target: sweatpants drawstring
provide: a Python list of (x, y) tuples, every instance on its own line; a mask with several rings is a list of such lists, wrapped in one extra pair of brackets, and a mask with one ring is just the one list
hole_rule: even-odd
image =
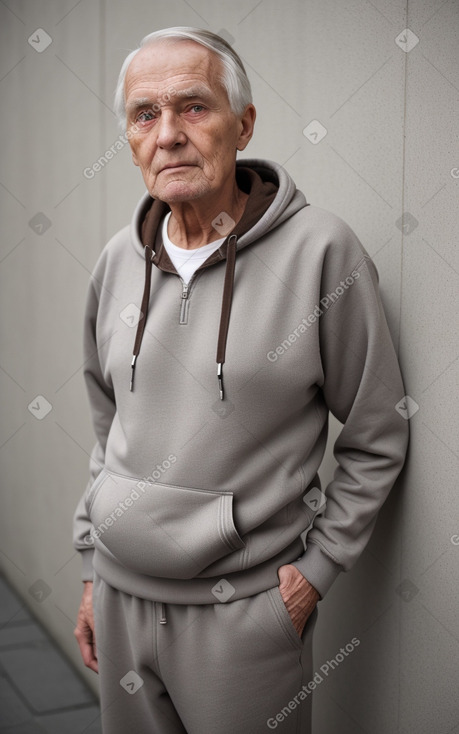
[(161, 624), (165, 624), (167, 623), (166, 612), (166, 608), (165, 603), (161, 603), (161, 612), (159, 622)]

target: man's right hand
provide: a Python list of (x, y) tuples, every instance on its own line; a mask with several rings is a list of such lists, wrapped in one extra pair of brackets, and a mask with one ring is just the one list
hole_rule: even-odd
[(74, 634), (77, 639), (82, 657), (85, 665), (98, 674), (98, 665), (95, 640), (94, 621), (92, 598), (93, 582), (87, 580), (84, 584), (84, 589), (82, 598), (77, 617), (77, 623)]

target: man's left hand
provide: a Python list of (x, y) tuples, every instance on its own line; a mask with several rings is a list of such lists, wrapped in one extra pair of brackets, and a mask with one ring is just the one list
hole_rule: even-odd
[(307, 580), (295, 566), (288, 564), (278, 568), (278, 576), (280, 581), (279, 590), (288, 612), (297, 631), (299, 636), (301, 637), (306, 622), (321, 597), (317, 591)]

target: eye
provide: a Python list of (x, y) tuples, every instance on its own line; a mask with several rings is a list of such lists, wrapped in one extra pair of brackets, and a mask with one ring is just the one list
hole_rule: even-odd
[(154, 113), (150, 110), (144, 110), (139, 113), (136, 118), (136, 122), (144, 123), (152, 120), (156, 118), (155, 117)]
[(198, 114), (204, 111), (205, 109), (204, 105), (196, 104), (190, 108), (190, 111), (196, 114)]

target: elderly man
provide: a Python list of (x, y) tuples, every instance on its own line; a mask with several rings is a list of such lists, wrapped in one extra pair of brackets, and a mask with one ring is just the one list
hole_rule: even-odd
[[(137, 207), (131, 226), (115, 235), (100, 255), (88, 290), (85, 326), (85, 375), (97, 438), (90, 462), (90, 481), (75, 514), (75, 547), (82, 552), (84, 591), (75, 632), (85, 664), (100, 675), (103, 728), (107, 734), (255, 734), (277, 729), (285, 734), (309, 733), (315, 672), (312, 663), (312, 635), (317, 616), (316, 606), (339, 573), (350, 568), (369, 540), (376, 516), (403, 464), (407, 443), (407, 423), (396, 409), (405, 391), (378, 293), (376, 269), (354, 233), (340, 218), (308, 204), (283, 167), (264, 160), (235, 160), (251, 140), (256, 115), (242, 61), (223, 39), (205, 30), (174, 28), (150, 34), (122, 66), (115, 105), (125, 121), (134, 163), (141, 169), (147, 191)], [(336, 474), (323, 493), (317, 473), (325, 450), (329, 410), (344, 425), (335, 445)]]

